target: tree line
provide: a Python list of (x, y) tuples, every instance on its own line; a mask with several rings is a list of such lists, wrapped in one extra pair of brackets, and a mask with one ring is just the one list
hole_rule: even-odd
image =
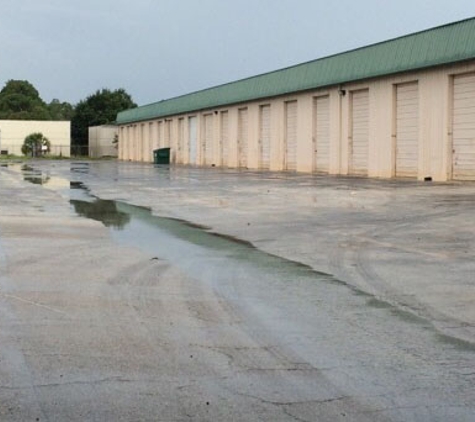
[(0, 93), (0, 120), (36, 120), (71, 121), (71, 132), (72, 146), (84, 146), (88, 144), (88, 127), (114, 123), (118, 112), (137, 106), (131, 96), (123, 89), (110, 90), (106, 89), (100, 89), (74, 105), (55, 99), (48, 103), (43, 100), (38, 91), (30, 82), (22, 80), (8, 80)]

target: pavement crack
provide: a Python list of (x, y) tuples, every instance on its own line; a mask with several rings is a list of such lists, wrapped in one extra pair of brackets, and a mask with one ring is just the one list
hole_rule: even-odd
[(126, 383), (130, 382), (134, 382), (134, 380), (118, 377), (110, 377), (101, 379), (89, 381), (75, 381), (59, 383), (55, 383), (35, 384), (27, 386), (14, 387), (4, 386), (0, 386), (0, 390), (15, 391), (27, 390), (31, 389), (40, 388), (46, 388), (59, 387), (81, 385), (97, 385), (105, 383), (114, 382)]
[(7, 298), (12, 299), (35, 306), (45, 309), (46, 309), (52, 312), (57, 313), (64, 315), (68, 314), (65, 312), (37, 302), (29, 300), (19, 297), (15, 295), (0, 293), (0, 296)]
[(314, 404), (319, 405), (347, 399), (351, 398), (351, 396), (339, 396), (326, 399), (322, 399), (295, 401), (286, 401), (270, 400), (254, 395), (247, 394), (241, 393), (236, 393), (241, 396), (246, 397), (257, 400), (263, 403), (278, 406), (291, 406), (307, 404)]

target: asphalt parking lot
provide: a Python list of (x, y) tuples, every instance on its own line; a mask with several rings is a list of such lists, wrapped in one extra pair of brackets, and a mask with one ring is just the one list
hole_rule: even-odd
[(132, 163), (68, 161), (40, 161), (0, 166), (0, 420), (184, 421), (189, 420), (412, 421), (475, 420), (475, 184), (375, 180), (309, 175), (158, 166)]

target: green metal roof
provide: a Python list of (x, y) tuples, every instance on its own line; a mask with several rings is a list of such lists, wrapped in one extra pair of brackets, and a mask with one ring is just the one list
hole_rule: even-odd
[(331, 56), (264, 74), (195, 92), (181, 96), (120, 112), (117, 117), (117, 124), (123, 124), (169, 116), (265, 98), (376, 77), (462, 61), (475, 58), (475, 17), (465, 20), (427, 30)]

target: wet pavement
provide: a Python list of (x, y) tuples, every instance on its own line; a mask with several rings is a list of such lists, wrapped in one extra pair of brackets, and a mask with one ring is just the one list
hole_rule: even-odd
[(368, 421), (471, 421), (475, 419), (474, 262), (474, 184), (430, 184), (311, 176), (162, 167), (116, 162), (38, 162), (0, 167), (0, 420), (122, 420), (179, 421), (183, 420)]

